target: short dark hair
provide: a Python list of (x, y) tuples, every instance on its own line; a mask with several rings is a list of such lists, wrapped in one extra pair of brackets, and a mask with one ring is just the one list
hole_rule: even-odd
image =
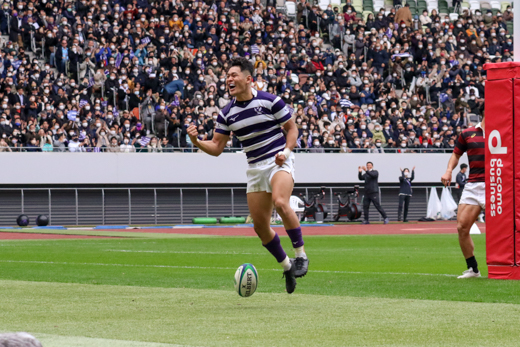
[(468, 167), (468, 165), (464, 163), (460, 165), (460, 170), (462, 170)]
[(247, 58), (243, 57), (239, 57), (237, 58), (233, 58), (231, 61), (230, 69), (232, 67), (240, 67), (240, 68), (242, 72), (247, 71), (253, 77), (254, 69), (253, 65)]
[(373, 167), (373, 163), (369, 161), (366, 163), (366, 165), (371, 164), (372, 164)]

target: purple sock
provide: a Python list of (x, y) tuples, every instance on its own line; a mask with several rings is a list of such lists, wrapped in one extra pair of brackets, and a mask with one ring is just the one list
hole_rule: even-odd
[(281, 245), (279, 237), (276, 233), (275, 236), (268, 244), (264, 245), (263, 246), (276, 258), (277, 262), (281, 263), (287, 256)]
[(301, 227), (298, 227), (298, 228), (287, 230), (286, 231), (292, 242), (293, 248), (298, 248), (303, 246), (304, 244), (304, 242), (302, 236)]

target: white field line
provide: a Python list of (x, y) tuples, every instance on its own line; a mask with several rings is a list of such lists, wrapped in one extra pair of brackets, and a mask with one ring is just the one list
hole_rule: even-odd
[(148, 253), (171, 254), (203, 254), (226, 255), (264, 255), (267, 253), (258, 253), (236, 252), (230, 252), (232, 251), (224, 252), (196, 251), (166, 251), (144, 250), (123, 250), (107, 249), (106, 252), (112, 252), (135, 253)]
[(140, 341), (122, 340), (84, 337), (80, 336), (70, 336), (34, 333), (32, 334), (40, 340), (44, 346), (84, 346), (107, 347), (196, 347), (189, 345), (184, 345), (161, 343), (144, 342)]
[[(61, 265), (69, 265), (92, 266), (134, 267), (157, 268), (187, 269), (197, 269), (220, 270), (237, 270), (233, 267), (213, 267), (191, 266), (158, 265), (125, 264), (116, 264), (94, 263), (80, 263), (62, 262), (40, 261), (30, 261), (8, 260), (0, 260), (0, 263), (19, 263), (38, 264)], [(422, 276), (431, 276), (454, 277), (459, 275), (447, 274), (415, 273), (391, 272), (371, 272), (349, 271), (340, 271), (318, 270), (310, 270), (313, 272), (320, 273), (343, 274), (366, 274), (389, 275), (399, 275)], [(279, 271), (282, 269), (257, 269), (261, 271)]]

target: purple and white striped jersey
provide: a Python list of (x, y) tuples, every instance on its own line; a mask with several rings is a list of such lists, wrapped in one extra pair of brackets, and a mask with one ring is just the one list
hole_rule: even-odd
[(229, 135), (232, 130), (241, 143), (247, 156), (248, 163), (253, 163), (267, 159), (274, 156), (285, 148), (286, 140), (281, 128), (291, 117), (291, 112), (280, 97), (265, 92), (252, 89), (253, 99), (247, 102), (237, 102), (235, 98), (221, 111), (217, 119), (216, 130), (219, 134)]

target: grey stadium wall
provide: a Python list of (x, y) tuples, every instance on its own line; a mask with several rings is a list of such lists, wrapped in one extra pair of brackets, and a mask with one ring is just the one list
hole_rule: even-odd
[[(199, 153), (20, 153), (8, 153), (2, 152), (0, 156), (3, 169), (0, 185), (4, 186), (39, 185), (160, 185), (170, 185), (174, 186), (195, 184), (200, 185), (244, 185), (246, 181), (246, 159), (244, 153), (224, 153), (219, 158)], [(358, 166), (365, 165), (367, 161), (373, 162), (380, 175), (379, 183), (398, 184), (399, 169), (416, 167), (415, 184), (424, 183), (439, 182), (451, 154), (419, 154), (408, 153), (398, 154), (355, 154), (323, 153), (317, 154), (304, 153), (296, 155), (296, 183), (314, 185), (331, 184), (358, 184)], [(467, 158), (465, 154), (459, 163), (467, 163)]]

